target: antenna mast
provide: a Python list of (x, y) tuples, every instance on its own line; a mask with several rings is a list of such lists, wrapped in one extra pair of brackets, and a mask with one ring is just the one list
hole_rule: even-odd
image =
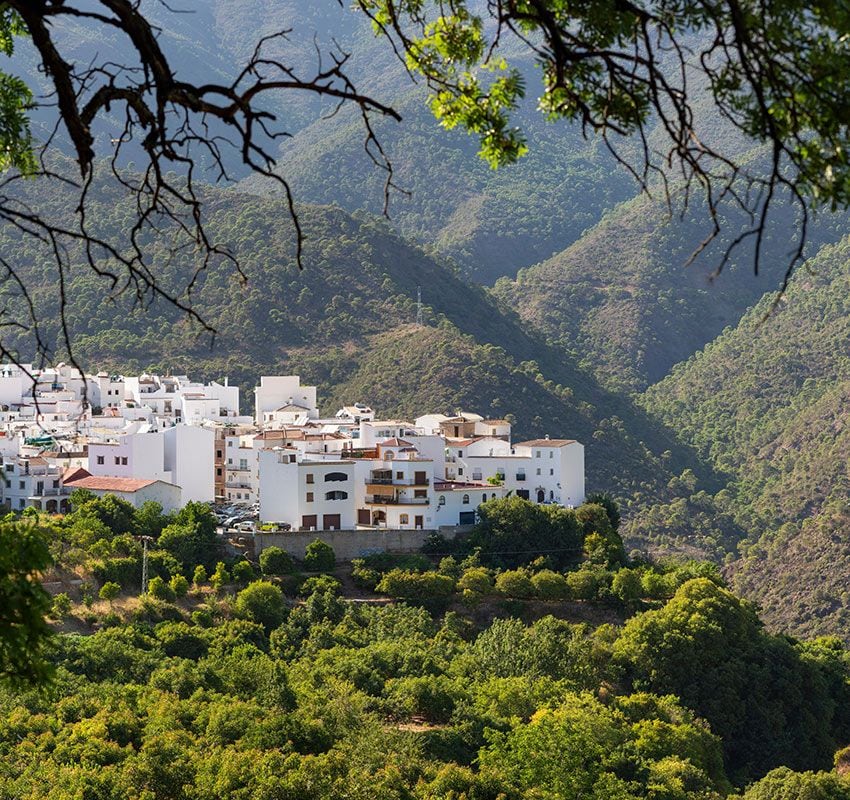
[(421, 287), (417, 285), (417, 306), (416, 323), (419, 327), (423, 325), (423, 315), (421, 295)]

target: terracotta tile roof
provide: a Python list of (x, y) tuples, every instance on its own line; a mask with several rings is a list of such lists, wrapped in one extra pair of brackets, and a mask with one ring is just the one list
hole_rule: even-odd
[(447, 447), (465, 447), (470, 445), (479, 439), (484, 437), (478, 437), (463, 439), (453, 439), (447, 437), (446, 442)]
[(396, 437), (393, 437), (388, 439), (378, 442), (378, 445), (384, 447), (413, 447), (412, 443), (403, 439), (400, 439)]
[(64, 485), (90, 476), (90, 473), (85, 469), (81, 467), (73, 467), (66, 469), (63, 473), (61, 479)]
[(155, 480), (126, 478), (119, 477), (93, 476), (88, 476), (73, 480), (64, 482), (65, 486), (72, 489), (78, 488), (99, 491), (130, 493), (135, 492), (159, 482)]
[(544, 438), (542, 439), (537, 439), (516, 443), (515, 446), (536, 447), (561, 447), (577, 442), (573, 439), (552, 439)]
[(511, 424), (507, 420), (503, 419), (485, 419), (480, 421), (484, 424), (495, 425), (506, 425)]

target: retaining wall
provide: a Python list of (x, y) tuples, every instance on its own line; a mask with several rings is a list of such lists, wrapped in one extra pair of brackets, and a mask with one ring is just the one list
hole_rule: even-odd
[[(270, 533), (257, 532), (253, 537), (245, 537), (249, 540), (253, 538), (254, 555), (258, 556), (261, 551), (267, 547), (276, 546), (298, 559), (303, 559), (307, 545), (318, 538), (332, 547), (338, 560), (346, 561), (380, 552), (386, 552), (403, 554), (418, 552), (426, 540), (434, 531), (429, 530), (365, 529), (363, 530), (341, 530)], [(447, 540), (452, 540), (470, 530), (469, 526), (441, 527), (438, 532)]]

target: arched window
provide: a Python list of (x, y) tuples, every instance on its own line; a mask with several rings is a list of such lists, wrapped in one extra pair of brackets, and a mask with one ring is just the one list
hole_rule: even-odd
[(550, 501), (553, 500), (554, 500), (554, 491), (550, 489), (549, 496)]
[(486, 502), (487, 500), (487, 496), (486, 492), (482, 494), (482, 502)]
[(325, 494), (325, 500), (344, 500), (348, 498), (348, 493), (344, 491), (330, 491)]
[(491, 496), (492, 499), (496, 499), (496, 493), (492, 493)]
[(341, 481), (346, 481), (348, 478), (347, 474), (342, 472), (332, 472), (325, 475), (324, 482)]
[(462, 504), (469, 504), (470, 500), (469, 496), (468, 494), (464, 494), (462, 498)]
[(438, 499), (438, 506), (443, 506), (446, 504), (446, 500), (445, 496), (441, 495), (440, 495)]

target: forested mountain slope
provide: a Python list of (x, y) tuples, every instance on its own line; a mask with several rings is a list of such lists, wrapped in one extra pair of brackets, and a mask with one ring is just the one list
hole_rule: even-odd
[[(529, 137), (530, 153), (517, 164), (494, 172), (476, 155), (477, 143), (463, 132), (441, 130), (426, 105), (424, 91), (411, 85), (402, 72), (395, 87), (385, 86), (390, 104), (403, 115), (403, 122), (378, 124), (378, 134), (395, 171), (394, 182), (410, 195), (392, 191), (389, 210), (391, 222), (406, 235), (433, 246), (442, 254), (451, 256), (475, 280), (488, 283), (549, 256), (578, 238), (618, 202), (632, 196), (637, 186), (625, 170), (617, 169), (600, 139), (584, 140), (575, 128), (548, 123), (529, 102), (517, 121)], [(363, 146), (363, 128), (355, 112), (345, 111), (332, 120), (321, 120), (301, 132), (285, 145), (277, 170), (291, 181), (295, 194), (306, 201), (337, 204), (348, 210), (364, 208), (375, 213), (382, 212), (384, 172), (376, 168)], [(245, 183), (252, 190), (262, 191), (269, 184), (258, 178)]]
[[(640, 391), (664, 377), (674, 365), (688, 358), (730, 325), (737, 324), (743, 313), (765, 293), (778, 287), (788, 263), (788, 253), (796, 240), (796, 215), (789, 204), (777, 206), (771, 218), (759, 275), (754, 275), (752, 240), (736, 250), (720, 275), (712, 278), (727, 246), (750, 222), (740, 213), (728, 208), (721, 235), (689, 266), (688, 259), (711, 229), (705, 205), (695, 197), (686, 216), (671, 215), (665, 203), (642, 196), (619, 206), (572, 246), (543, 263), (519, 272), (515, 280), (501, 279), (494, 288), (497, 295), (550, 340), (577, 359), (606, 386), (616, 391)], [(822, 216), (811, 226), (809, 252), (814, 254), (822, 243), (837, 241), (846, 231), (846, 217)]]
[[(402, 239), (383, 222), (364, 215), (355, 218), (336, 208), (302, 206), (299, 212), (306, 237), (303, 271), (295, 263), (294, 235), (285, 200), (242, 195), (232, 191), (208, 189), (204, 198), (208, 233), (214, 241), (227, 245), (239, 260), (247, 280), (243, 285), (227, 261), (216, 262), (198, 276), (191, 295), (180, 295), (217, 331), (213, 347), (204, 331), (158, 299), (135, 308), (129, 293), (104, 299), (108, 285), (82, 264), (81, 253), (72, 253), (72, 267), (66, 279), (67, 315), (76, 356), (83, 364), (131, 371), (149, 368), (178, 370), (209, 379), (227, 376), (248, 391), (260, 374), (295, 372), (317, 383), (331, 413), (339, 402), (361, 400), (374, 403), (380, 412), (408, 413), (476, 406), (482, 413), (515, 416), (517, 436), (570, 435), (588, 444), (589, 484), (631, 497), (636, 493), (662, 494), (669, 476), (696, 462), (662, 427), (630, 403), (606, 391), (562, 354), (528, 333), (513, 313), (496, 305), (484, 289), (467, 283), (455, 272)], [(14, 252), (23, 277), (34, 287), (33, 298), (46, 340), (58, 343), (60, 333), (55, 265), (47, 248), (6, 230), (0, 243), (5, 252)], [(172, 252), (164, 232), (146, 243), (163, 285), (179, 294), (199, 263), (187, 251)], [(129, 208), (110, 183), (94, 190), (89, 214), (104, 237), (120, 236)], [(62, 187), (36, 182), (28, 186), (27, 202), (61, 221), (73, 206)], [(24, 358), (32, 358), (32, 334), (11, 329), (4, 340)], [(422, 286), (425, 326), (414, 330), (416, 287)], [(21, 301), (7, 283), (6, 300), (13, 304)], [(659, 454), (670, 451), (662, 464)]]
[(646, 392), (641, 402), (721, 470), (733, 476), (728, 489), (719, 499), (752, 535), (737, 568), (739, 585), (764, 603), (765, 616), (770, 622), (800, 632), (848, 630), (850, 626), (850, 599), (845, 588), (850, 556), (847, 500), (850, 489), (850, 432), (847, 426), (850, 392), (850, 239), (824, 249), (800, 272), (774, 314), (768, 316), (774, 296), (766, 296), (741, 321)]

